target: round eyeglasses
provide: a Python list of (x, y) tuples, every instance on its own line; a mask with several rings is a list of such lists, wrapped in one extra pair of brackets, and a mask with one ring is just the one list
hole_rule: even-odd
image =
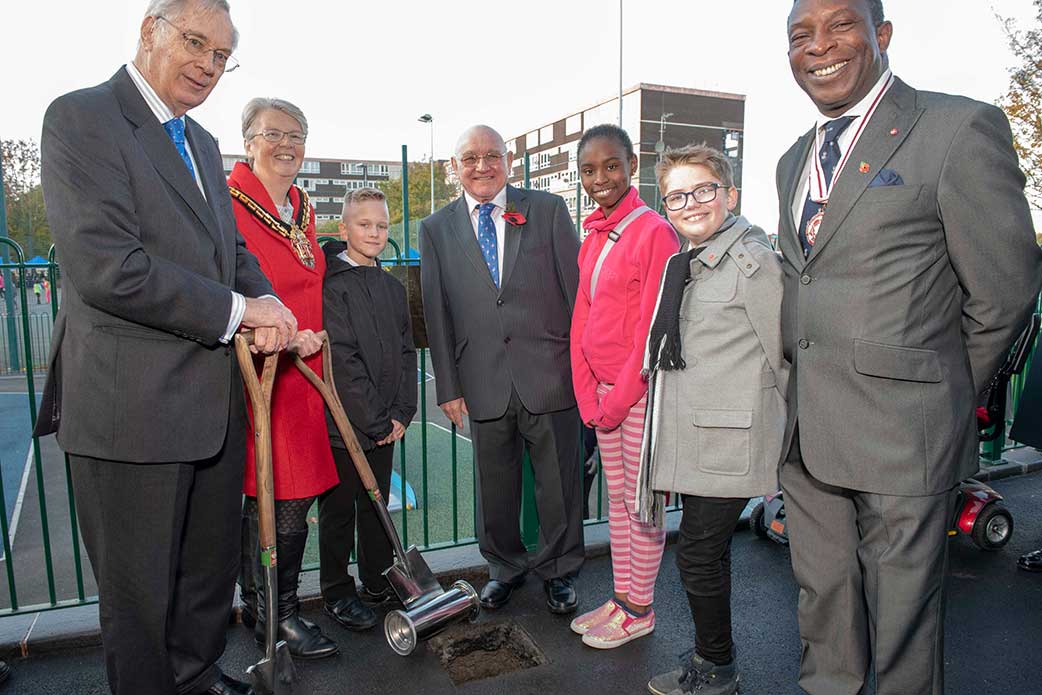
[(704, 204), (712, 202), (717, 196), (719, 189), (727, 189), (731, 187), (717, 183), (710, 183), (701, 185), (690, 191), (683, 191), (671, 192), (662, 198), (663, 203), (668, 210), (673, 211), (678, 211), (687, 207), (689, 197), (693, 198), (697, 203)]

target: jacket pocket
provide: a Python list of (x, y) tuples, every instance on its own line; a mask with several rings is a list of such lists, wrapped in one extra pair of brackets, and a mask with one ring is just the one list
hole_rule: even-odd
[(858, 201), (875, 204), (889, 204), (906, 203), (919, 197), (923, 185), (888, 185), (868, 187)]
[(695, 281), (695, 295), (699, 301), (708, 302), (728, 302), (733, 301), (737, 293), (738, 275), (738, 269), (724, 259), (716, 269), (703, 271)]
[(942, 372), (940, 362), (937, 352), (933, 350), (890, 345), (863, 340), (854, 339), (854, 367), (857, 372), (863, 375), (900, 380), (929, 383), (941, 382)]
[(752, 410), (732, 410), (704, 409), (694, 411), (693, 418), (696, 434), (696, 447), (698, 467), (701, 471), (718, 475), (739, 476), (748, 474), (751, 460), (750, 451), (750, 440), (753, 415)]
[(127, 337), (138, 339), (149, 340), (167, 341), (181, 343), (188, 339), (156, 329), (146, 327), (107, 325), (99, 325), (94, 328), (99, 332), (116, 336)]

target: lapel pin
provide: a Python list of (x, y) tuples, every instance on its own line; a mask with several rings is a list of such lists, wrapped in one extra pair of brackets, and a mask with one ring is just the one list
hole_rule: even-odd
[(889, 134), (892, 136), (897, 136), (899, 132), (898, 128), (894, 128), (890, 130)]
[(860, 173), (865, 174), (869, 173), (871, 168), (867, 162), (861, 162), (859, 168)]

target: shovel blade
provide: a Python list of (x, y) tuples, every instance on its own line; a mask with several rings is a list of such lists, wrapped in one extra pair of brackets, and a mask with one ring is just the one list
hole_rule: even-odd
[(414, 546), (410, 546), (404, 557), (396, 560), (393, 565), (383, 573), (405, 608), (422, 603), (444, 592), (442, 588), (426, 563), (418, 549)]
[(287, 646), (283, 640), (276, 644), (273, 657), (263, 659), (246, 669), (252, 686), (257, 695), (293, 695), (293, 684), (296, 676), (293, 662)]

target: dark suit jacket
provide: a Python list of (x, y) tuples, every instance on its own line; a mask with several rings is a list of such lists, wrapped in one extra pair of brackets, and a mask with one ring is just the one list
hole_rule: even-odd
[(463, 396), (473, 419), (483, 420), (503, 416), (514, 388), (525, 408), (534, 413), (552, 412), (575, 406), (569, 351), (570, 319), (578, 284), (578, 238), (563, 200), (558, 195), (507, 187), (507, 199), (527, 220), (523, 226), (505, 225), (501, 288), (495, 287), (480, 250), (464, 197), (454, 201), (421, 222), (419, 233), (421, 253), (421, 280), (425, 318), (440, 404)]
[[(813, 145), (813, 130), (804, 135), (780, 160), (777, 173), (780, 208), (779, 243), (784, 257), (785, 289), (782, 320), (785, 355), (795, 366), (789, 389), (788, 443), (798, 417), (800, 445), (806, 467), (817, 479), (836, 485), (881, 494), (922, 495), (944, 491), (978, 470), (975, 398), (996, 370), (1034, 304), (1042, 277), (1042, 254), (1033, 239), (1032, 224), (1008, 122), (1000, 109), (962, 97), (916, 91), (897, 79), (881, 103), (838, 178), (812, 253), (804, 260), (792, 215), (793, 195), (799, 195), (801, 170)], [(868, 187), (883, 167), (897, 173), (903, 184)]]
[(211, 135), (188, 117), (185, 130), (206, 192), (205, 200), (172, 142), (122, 68), (110, 80), (98, 86), (66, 94), (51, 104), (44, 118), (42, 141), (42, 181), (48, 218), (62, 271), (63, 294), (52, 343), (51, 366), (37, 433), (56, 432), (64, 451), (91, 457), (132, 462), (192, 461), (215, 456), (225, 439), (231, 389), (238, 374), (231, 351), (219, 342), (230, 316), (232, 287), (249, 298), (271, 293), (271, 288), (237, 232), (218, 148)]

